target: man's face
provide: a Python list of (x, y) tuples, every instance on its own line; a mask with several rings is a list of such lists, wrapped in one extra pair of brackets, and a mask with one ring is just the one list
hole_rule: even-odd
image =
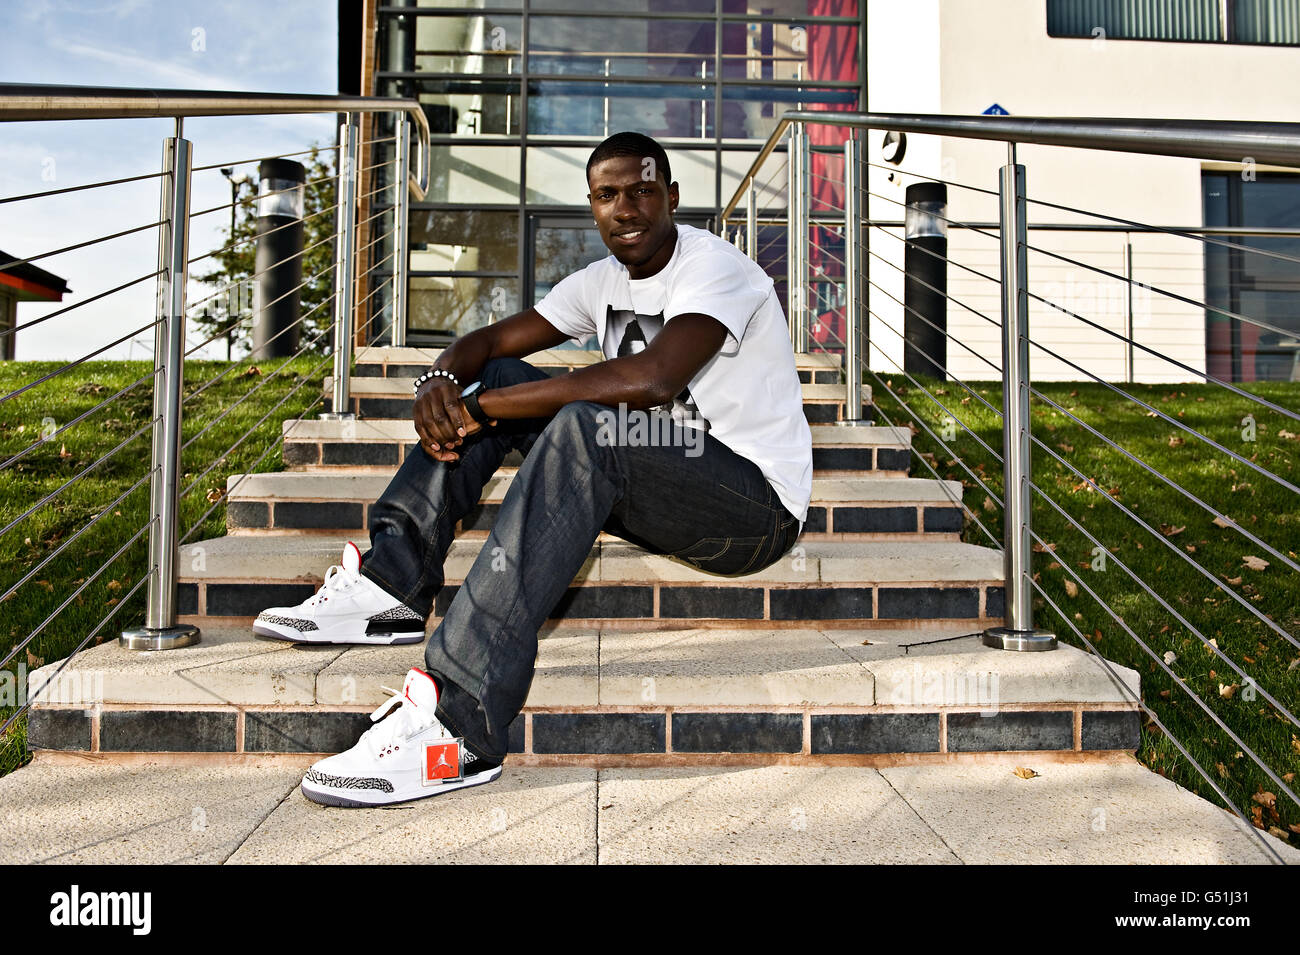
[(589, 176), (589, 202), (603, 241), (618, 261), (626, 266), (632, 278), (643, 278), (655, 274), (666, 265), (672, 255), (676, 235), (672, 216), (678, 204), (678, 188), (676, 182), (668, 186), (651, 158), (620, 156), (604, 160), (592, 166)]

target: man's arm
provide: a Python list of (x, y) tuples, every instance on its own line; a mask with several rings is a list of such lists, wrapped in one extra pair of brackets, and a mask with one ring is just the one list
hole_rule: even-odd
[(432, 367), (449, 371), (462, 385), (458, 387), (442, 375), (424, 383), (416, 395), (413, 412), (414, 423), (423, 445), (436, 449), (453, 441), (475, 422), (462, 409), (460, 394), (464, 387), (478, 378), (487, 361), (496, 357), (522, 357), (560, 344), (568, 338), (534, 309), (530, 308), (500, 322), (487, 325), (460, 337), (442, 352)]
[[(645, 409), (670, 402), (720, 349), (726, 339), (726, 328), (713, 317), (697, 313), (686, 313), (669, 320), (648, 346), (638, 354), (604, 361), (562, 376), (486, 391), (480, 399), (480, 408), (492, 420), (549, 416), (574, 400), (587, 400), (614, 406), (624, 402), (631, 409)], [(479, 428), (462, 406), (447, 414), (445, 427), (420, 432), (422, 442), (442, 460), (455, 460), (455, 455), (445, 453)]]
[(608, 360), (553, 378), (487, 391), (479, 401), (483, 412), (491, 418), (525, 418), (552, 415), (564, 405), (576, 400), (587, 400), (614, 406), (624, 402), (630, 409), (645, 409), (670, 402), (720, 349), (725, 340), (726, 328), (711, 316), (693, 313), (678, 316), (667, 322), (646, 348), (637, 354)]

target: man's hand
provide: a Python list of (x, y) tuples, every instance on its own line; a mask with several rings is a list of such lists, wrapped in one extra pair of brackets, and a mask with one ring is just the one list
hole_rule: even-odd
[(437, 378), (423, 384), (416, 397), (414, 407), (414, 422), (423, 449), (438, 460), (448, 462), (458, 460), (459, 455), (451, 449), (463, 444), (464, 440), (482, 430), (482, 426), (471, 416), (460, 398), (460, 387), (445, 379)]

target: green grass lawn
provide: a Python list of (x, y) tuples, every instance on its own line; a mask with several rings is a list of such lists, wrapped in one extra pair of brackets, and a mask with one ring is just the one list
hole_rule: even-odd
[[(123, 628), (144, 623), (148, 531), (128, 542), (148, 521), (152, 404), (152, 361), (89, 361), (0, 404), (0, 463), (32, 448), (0, 471), (0, 529), (19, 521), (0, 537), (0, 596), (31, 575), (0, 604), (0, 660), (10, 656), (31, 633), (41, 631), (2, 668), (13, 673), (62, 659), (77, 648), (115, 639)], [(225, 506), (219, 502), (229, 474), (280, 469), (281, 423), (315, 407), (330, 360), (308, 354), (291, 360), (186, 363), (183, 441), (202, 433), (182, 454), (182, 490), (195, 481), (180, 510), (180, 536), (201, 539), (225, 534)], [(53, 362), (0, 362), (0, 395), (6, 395), (60, 367)], [(0, 776), (26, 760), (25, 719), (18, 720), (0, 741)], [(0, 725), (14, 713), (13, 699), (0, 699)], [(46, 440), (41, 439), (106, 401), (106, 405)], [(58, 489), (105, 456), (109, 456), (68, 488)], [(25, 518), (21, 515), (51, 493), (57, 495)], [(227, 374), (199, 394), (197, 389), (223, 372)]]
[[(1293, 792), (1300, 763), (1300, 731), (1263, 696), (1269, 694), (1294, 715), (1300, 710), (1300, 574), (1235, 530), (1216, 526), (1211, 515), (1043, 400), (1033, 400), (1034, 437), (1103, 489), (1100, 493), (1041, 447), (1033, 447), (1033, 480), (1069, 518), (1035, 496), (1033, 526), (1048, 547), (1034, 556), (1034, 570), (1045, 596), (1036, 597), (1036, 624), (1054, 630), (1065, 643), (1084, 647), (1077, 628), (1106, 658), (1139, 671), (1144, 702), (1240, 809), (1265, 828), (1300, 827), (1300, 810), (1245, 753), (1252, 749)], [(79, 646), (115, 639), (121, 628), (143, 623), (147, 532), (116, 554), (146, 521), (148, 490), (150, 455), (150, 364), (146, 362), (89, 362), (0, 405), (0, 460), (6, 460), (143, 377), (144, 381), (0, 471), (0, 528), (118, 446), (114, 455), (0, 537), (0, 595), (7, 592), (77, 533), (81, 535), (0, 605), (0, 657), (43, 625), (41, 633), (6, 665), (10, 671), (62, 659)], [(1121, 386), (1124, 390), (1245, 459), (1239, 462), (1099, 384), (1052, 383), (1035, 386), (1045, 396), (1300, 565), (1300, 513), (1296, 494), (1250, 467), (1251, 463), (1299, 484), (1300, 423), (1218, 388), (1203, 385)], [(185, 438), (212, 427), (184, 452), (182, 488), (199, 479), (181, 503), (181, 532), (196, 540), (225, 534), (225, 510), (219, 499), (230, 473), (279, 469), (280, 422), (314, 408), (327, 367), (318, 356), (288, 362), (242, 363), (185, 405)], [(956, 383), (919, 379), (933, 399), (899, 375), (868, 378), (881, 421), (915, 426), (914, 447), (941, 477), (963, 481), (965, 502), (989, 532), (967, 518), (966, 541), (1001, 546), (1001, 464), (976, 438), (1001, 455), (1000, 417)], [(1146, 722), (1138, 756), (1148, 766), (1211, 800), (1222, 801), (1154, 722)], [(0, 363), (0, 395), (55, 369), (50, 363)], [(25, 760), (25, 727), (20, 719), (0, 743), (0, 775)], [(1245, 389), (1287, 409), (1300, 408), (1300, 384), (1265, 383)], [(187, 394), (230, 366), (220, 361), (187, 364)], [(1000, 382), (971, 383), (973, 393), (1000, 410)], [(1183, 690), (1191, 689), (1241, 738), (1236, 743)], [(1172, 652), (1176, 684), (1125, 629), (1142, 639), (1160, 659)], [(1254, 681), (1245, 681), (1192, 631), (1193, 626)], [(1215, 587), (1200, 569), (1241, 597), (1244, 606)], [(913, 476), (933, 477), (926, 465), (914, 461)], [(1135, 582), (1134, 575), (1162, 597), (1167, 608)], [(947, 425), (949, 452), (926, 431), (943, 437)], [(0, 706), (0, 723), (14, 710)], [(1254, 415), (1253, 432), (1241, 420)]]
[[(1252, 749), (1294, 793), (1300, 762), (1300, 730), (1263, 696), (1267, 693), (1300, 718), (1300, 575), (1284, 561), (1300, 562), (1300, 497), (1250, 465), (1300, 485), (1300, 422), (1218, 387), (1200, 384), (1118, 386), (1150, 407), (1122, 398), (1100, 383), (1035, 384), (1046, 400), (1031, 399), (1032, 432), (1037, 442), (1032, 447), (1033, 482), (1057, 507), (1035, 492), (1031, 525), (1043, 543), (1034, 545), (1035, 625), (1054, 631), (1063, 642), (1086, 649), (1081, 632), (1104, 657), (1138, 671), (1144, 700), (1170, 735), (1146, 718), (1138, 758), (1150, 768), (1217, 803), (1224, 803), (1169, 738), (1175, 737), (1247, 817), (1300, 843), (1300, 809), (1245, 752)], [(963, 481), (964, 502), (989, 532), (967, 517), (966, 542), (1002, 546), (1001, 418), (978, 400), (1001, 410), (1001, 382), (958, 383), (868, 373), (880, 422), (914, 428), (913, 446), (942, 478)], [(1273, 547), (1283, 559), (1261, 548), (1084, 428), (1072, 415)], [(1243, 390), (1288, 410), (1300, 409), (1300, 383), (1245, 384)], [(1246, 459), (1239, 461), (1179, 428), (1152, 408)], [(1185, 690), (1190, 689), (1241, 739), (1236, 743)], [(1134, 634), (1161, 660), (1171, 652), (1173, 679), (1139, 644)], [(1253, 685), (1206, 645), (1209, 640), (1253, 681)], [(912, 476), (934, 477), (925, 464), (913, 461)], [(1134, 580), (1141, 580), (1169, 606), (1165, 606)], [(1216, 581), (1241, 598), (1241, 603), (1215, 586)]]

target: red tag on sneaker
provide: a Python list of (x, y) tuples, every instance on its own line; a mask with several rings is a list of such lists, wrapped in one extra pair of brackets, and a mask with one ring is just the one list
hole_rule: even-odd
[(424, 744), (424, 755), (422, 777), (422, 784), (426, 786), (437, 785), (450, 780), (461, 779), (460, 749), (462, 742), (459, 738), (452, 740), (430, 741)]

